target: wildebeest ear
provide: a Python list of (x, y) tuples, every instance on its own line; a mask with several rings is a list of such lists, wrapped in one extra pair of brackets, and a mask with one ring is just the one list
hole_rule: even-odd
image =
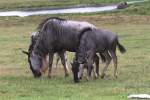
[(30, 54), (26, 51), (22, 50), (22, 54), (23, 53), (27, 55), (28, 55)]

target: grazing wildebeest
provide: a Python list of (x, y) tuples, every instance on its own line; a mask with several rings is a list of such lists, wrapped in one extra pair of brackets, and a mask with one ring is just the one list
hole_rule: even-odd
[(116, 47), (118, 47), (121, 53), (124, 53), (126, 51), (124, 47), (120, 44), (118, 40), (118, 36), (115, 34), (111, 32), (99, 29), (90, 29), (92, 30), (85, 31), (80, 40), (79, 50), (76, 54), (76, 57), (77, 61), (73, 64), (74, 66), (73, 71), (74, 69), (76, 73), (73, 74), (76, 75), (74, 79), (75, 82), (79, 80), (78, 75), (77, 77), (79, 70), (80, 72), (79, 64), (82, 64), (87, 63), (88, 67), (88, 75), (89, 79), (91, 75), (91, 70), (93, 62), (94, 56), (97, 52), (102, 53), (106, 58), (106, 66), (105, 66), (101, 77), (103, 78), (105, 75), (105, 71), (107, 70), (109, 63), (110, 65), (111, 59), (113, 59), (114, 65), (114, 77), (117, 78), (117, 60), (116, 51)]
[[(59, 59), (61, 59), (62, 64), (64, 68), (65, 74), (65, 76), (68, 76), (69, 74), (69, 69), (67, 63), (67, 56), (65, 51), (63, 54), (59, 52), (57, 52), (56, 55), (57, 59), (56, 63), (56, 67), (57, 67)], [(29, 52), (31, 52), (32, 52), (33, 49), (35, 45), (38, 38), (39, 32), (37, 31), (38, 32), (33, 32), (31, 35), (31, 42), (29, 48), (29, 49), (28, 52), (27, 53), (26, 51), (23, 51), (23, 53), (27, 54), (29, 57), (29, 53), (28, 53)], [(46, 57), (42, 59), (42, 63), (41, 72), (45, 72), (48, 68), (49, 58), (48, 60), (49, 57), (47, 56), (49, 55), (45, 56)]]
[(38, 28), (39, 32), (38, 38), (36, 43), (31, 53), (29, 49), (29, 51), (28, 62), (29, 60), (30, 67), (35, 78), (36, 77), (40, 77), (41, 75), (42, 58), (45, 58), (46, 55), (49, 54), (49, 71), (48, 76), (51, 77), (51, 70), (53, 59), (53, 57), (54, 53), (59, 52), (63, 55), (65, 50), (66, 51), (77, 52), (79, 44), (80, 37), (81, 37), (83, 32), (88, 30), (90, 29), (88, 28), (93, 29), (97, 28), (93, 25), (87, 22), (76, 21), (68, 20), (57, 18), (48, 18), (41, 23)]
[[(69, 75), (68, 74), (68, 69), (67, 71), (68, 68), (67, 63), (65, 61), (67, 60), (66, 56), (66, 52), (64, 52), (64, 56), (65, 58), (62, 57), (59, 53), (59, 52), (55, 54), (57, 54), (56, 57), (57, 57), (56, 66), (57, 68), (58, 60), (61, 58), (62, 63), (64, 67), (65, 72), (65, 76)], [(99, 58), (96, 54), (95, 56), (94, 59), (95, 67), (95, 71), (93, 67), (93, 73), (96, 79), (97, 78), (99, 77)], [(33, 46), (30, 46), (29, 51), (32, 52), (34, 46), (37, 40), (39, 32), (34, 32), (33, 34), (32, 32), (31, 40), (31, 44), (29, 44)], [(47, 70), (48, 66), (48, 62), (49, 62), (48, 58), (48, 54), (44, 59), (43, 57), (42, 66), (41, 68), (43, 73), (44, 72)], [(83, 70), (81, 68), (82, 72), (78, 74), (80, 75), (78, 76), (83, 76), (82, 75)], [(102, 57), (104, 56), (102, 55), (100, 55), (103, 61), (106, 59)], [(87, 68), (87, 64), (83, 64), (85, 65), (83, 67)], [(24, 51), (23, 51), (24, 53), (26, 52)], [(27, 52), (26, 54), (28, 54)], [(81, 78), (83, 77), (79, 77)]]
[[(85, 68), (87, 69), (87, 73), (88, 71), (88, 67), (87, 63), (82, 64), (84, 65), (79, 65), (79, 63), (78, 63), (76, 58), (78, 57), (75, 57), (73, 61), (73, 63), (71, 63), (72, 67), (72, 70), (74, 79), (82, 79), (84, 67)], [(93, 64), (95, 64), (95, 69), (93, 65), (91, 70), (93, 71), (93, 73), (95, 78), (98, 78), (99, 76), (99, 58), (97, 54), (95, 54), (93, 60)], [(100, 55), (100, 56), (103, 62), (104, 60), (105, 62), (105, 59), (103, 55)], [(79, 80), (74, 80), (75, 82), (79, 82)], [(78, 66), (81, 66), (79, 68), (75, 68)]]

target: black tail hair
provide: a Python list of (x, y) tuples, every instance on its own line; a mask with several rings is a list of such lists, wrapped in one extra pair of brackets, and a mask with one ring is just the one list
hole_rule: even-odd
[(125, 47), (118, 42), (120, 41), (117, 41), (117, 45), (119, 49), (119, 50), (121, 53), (125, 53), (126, 51)]

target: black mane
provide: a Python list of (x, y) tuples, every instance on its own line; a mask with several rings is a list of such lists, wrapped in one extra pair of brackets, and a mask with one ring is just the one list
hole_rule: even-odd
[(35, 53), (37, 54), (41, 57), (45, 57), (46, 55), (47, 53), (48, 55), (48, 51), (49, 51), (47, 47), (45, 45), (42, 38), (38, 37), (38, 39), (34, 47), (33, 46), (34, 52)]
[(65, 21), (66, 19), (61, 18), (57, 17), (51, 17), (44, 19), (39, 25), (37, 28), (37, 30), (40, 30), (47, 21), (52, 19), (56, 19), (61, 21)]
[(29, 47), (29, 52), (33, 51), (37, 54), (42, 57), (46, 55), (48, 52), (48, 50), (43, 42), (43, 38), (42, 38), (45, 33), (43, 30), (41, 33), (40, 29), (41, 30), (46, 22), (52, 19), (55, 19), (59, 21), (64, 21), (66, 20), (58, 17), (52, 17), (48, 18), (42, 21), (39, 25), (37, 29), (38, 29), (39, 34), (33, 39), (31, 39), (35, 41), (32, 41), (32, 45), (31, 43)]
[(36, 42), (34, 41), (33, 43), (33, 40), (29, 46), (28, 52), (31, 53), (33, 50), (34, 46)]
[[(86, 28), (85, 28), (80, 32), (79, 37), (79, 41), (80, 41), (80, 40), (84, 34), (84, 33), (88, 31), (92, 31), (92, 28), (88, 27)], [(79, 43), (80, 43), (80, 42), (79, 42)]]

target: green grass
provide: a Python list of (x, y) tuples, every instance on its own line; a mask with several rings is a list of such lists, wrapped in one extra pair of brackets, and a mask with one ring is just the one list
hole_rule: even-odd
[[(77, 15), (68, 15), (60, 15), (59, 17), (70, 19), (86, 21), (90, 22), (94, 24), (100, 28), (107, 29), (117, 33), (120, 38), (120, 42), (125, 46), (127, 50), (126, 54), (122, 55), (117, 51), (118, 58), (119, 62), (118, 69), (119, 73), (117, 81), (113, 79), (113, 64), (111, 64), (107, 72), (107, 77), (104, 79), (100, 79), (87, 82), (85, 78), (78, 84), (73, 83), (72, 74), (67, 78), (64, 78), (63, 68), (53, 69), (53, 79), (48, 79), (46, 74), (38, 79), (34, 79), (28, 65), (27, 58), (24, 54), (22, 54), (20, 49), (27, 49), (28, 47), (30, 35), (31, 32), (35, 31), (37, 26), (41, 20), (50, 16), (35, 16), (23, 18), (13, 17), (1, 17), (0, 20), (0, 66), (0, 100), (61, 100), (128, 100), (127, 97), (129, 94), (136, 93), (150, 93), (150, 66), (149, 68), (150, 62), (150, 56), (149, 52), (150, 48), (149, 42), (150, 43), (150, 16), (134, 15), (110, 14), (99, 14)], [(69, 61), (71, 61), (72, 55), (69, 54)], [(103, 64), (100, 64), (100, 69), (102, 69)]]

